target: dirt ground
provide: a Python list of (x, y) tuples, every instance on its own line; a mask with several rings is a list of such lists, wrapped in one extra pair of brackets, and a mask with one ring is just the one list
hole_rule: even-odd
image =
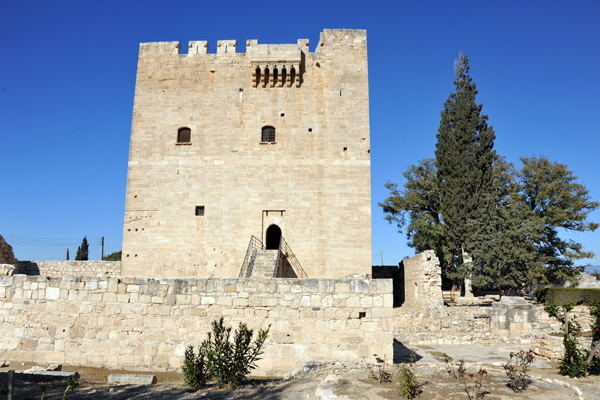
[[(379, 384), (372, 376), (366, 365), (345, 365), (338, 363), (318, 366), (289, 379), (253, 379), (237, 390), (221, 390), (213, 387), (197, 390), (187, 388), (184, 384), (182, 375), (178, 373), (155, 373), (159, 382), (155, 385), (140, 386), (126, 385), (107, 385), (107, 378), (110, 373), (137, 373), (124, 371), (111, 371), (106, 369), (63, 366), (63, 371), (77, 371), (80, 375), (80, 387), (67, 394), (67, 399), (175, 399), (279, 399), (284, 400), (307, 399), (359, 399), (388, 400), (401, 399), (396, 377), (392, 375), (392, 381)], [(530, 374), (532, 381), (524, 392), (514, 393), (506, 386), (507, 380), (501, 367), (484, 365), (487, 373), (483, 380), (484, 400), (519, 399), (561, 400), (576, 399), (600, 399), (600, 377), (594, 376), (578, 379), (572, 379), (558, 375), (555, 365), (548, 368), (533, 368)], [(463, 384), (448, 375), (446, 367), (443, 363), (417, 364), (416, 371), (423, 393), (417, 398), (426, 400), (467, 399)], [(42, 393), (39, 386), (42, 381), (32, 375), (16, 374), (15, 399), (40, 399)], [(62, 399), (66, 385), (66, 380), (50, 380), (45, 399)], [(0, 388), (6, 388), (6, 367), (0, 373)], [(9, 367), (18, 371), (30, 368), (30, 363)], [(468, 373), (476, 373), (478, 367), (468, 367)], [(395, 373), (397, 366), (390, 366), (387, 371)], [(469, 378), (465, 382), (472, 387), (474, 382)], [(2, 393), (0, 399), (7, 397)]]

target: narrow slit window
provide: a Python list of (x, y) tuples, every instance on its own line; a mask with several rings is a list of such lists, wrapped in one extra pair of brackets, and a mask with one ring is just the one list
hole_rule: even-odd
[(275, 129), (274, 127), (270, 126), (266, 126), (262, 128), (262, 131), (261, 142), (265, 142), (274, 143), (276, 138)]
[(177, 138), (177, 143), (190, 143), (191, 141), (191, 129), (186, 127), (184, 127), (178, 129)]

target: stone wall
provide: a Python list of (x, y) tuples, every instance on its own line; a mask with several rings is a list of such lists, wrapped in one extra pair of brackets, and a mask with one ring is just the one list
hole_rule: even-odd
[(426, 311), (408, 310), (403, 307), (394, 309), (394, 338), (406, 345), (455, 344), (482, 343), (490, 343), (499, 339), (498, 335), (492, 334), (489, 321), (489, 307), (464, 306), (466, 307), (442, 307)]
[(40, 275), (52, 277), (73, 276), (85, 276), (106, 277), (119, 276), (121, 268), (121, 261), (19, 261), (17, 265), (16, 274), (35, 275)]
[[(485, 306), (466, 306), (444, 307), (423, 311), (398, 308), (394, 310), (394, 338), (406, 345), (467, 344), (471, 343), (497, 345), (501, 343), (520, 344), (533, 349), (538, 354), (551, 359), (558, 359), (563, 353), (562, 338), (556, 334), (560, 332), (561, 324), (546, 313), (541, 304), (527, 303), (511, 303), (507, 301)], [(583, 331), (590, 331), (592, 321), (587, 306), (576, 306), (572, 312), (582, 326)], [(589, 340), (581, 338), (582, 343), (589, 345)]]
[(391, 361), (393, 336), (392, 280), (363, 279), (198, 279), (180, 280), (129, 278), (66, 277), (61, 278), (16, 275), (0, 277), (0, 321), (0, 359), (21, 362), (58, 363), (139, 370), (149, 369), (171, 371), (179, 370), (187, 344), (199, 344), (206, 336), (212, 320), (224, 316), (227, 324), (237, 325), (243, 320), (254, 330), (272, 325), (263, 358), (259, 364), (258, 375), (278, 375), (301, 368), (306, 361), (356, 361), (377, 354)]
[(436, 309), (443, 306), (443, 300), (441, 286), (441, 271), (440, 264), (433, 250), (428, 250), (412, 257), (402, 260), (401, 267), (403, 266), (404, 274), (405, 299), (402, 307), (406, 309), (417, 309), (421, 310), (430, 309)]
[[(180, 54), (179, 42), (141, 43), (139, 52), (129, 157), (122, 257), (124, 275), (147, 277), (238, 277), (251, 236), (264, 240), (270, 225), (277, 225), (307, 275), (312, 278), (331, 278), (371, 273), (371, 205), (368, 70), (366, 30), (328, 30), (323, 31), (314, 52), (309, 51), (308, 40), (301, 39), (295, 44), (259, 44), (255, 39), (245, 42), (245, 53), (238, 53), (235, 41), (219, 41), (216, 54), (208, 53), (206, 41), (190, 41), (188, 54)], [(281, 81), (284, 66), (290, 79), (292, 65), (296, 65), (298, 80), (292, 86)], [(184, 127), (191, 129), (191, 140), (177, 143), (178, 130)], [(262, 141), (262, 127), (275, 128), (275, 141)]]

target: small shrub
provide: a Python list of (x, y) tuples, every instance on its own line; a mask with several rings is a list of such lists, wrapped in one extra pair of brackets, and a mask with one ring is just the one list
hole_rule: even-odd
[(592, 343), (586, 359), (587, 368), (589, 373), (595, 375), (600, 374), (600, 302), (595, 302), (589, 305), (589, 310), (590, 314), (593, 318), (593, 321), (591, 325), (592, 333)]
[[(452, 358), (445, 354), (444, 356), (448, 374), (459, 382), (463, 383), (464, 390), (469, 400), (476, 400), (483, 399), (485, 395), (489, 393), (483, 389), (483, 377), (487, 375), (487, 371), (481, 368), (479, 370), (477, 374), (467, 373), (463, 360), (459, 360), (456, 366), (452, 366)], [(471, 382), (466, 382), (468, 377)]]
[(204, 387), (208, 380), (208, 366), (206, 361), (205, 340), (199, 348), (196, 355), (193, 345), (189, 345), (185, 352), (182, 370), (185, 383), (191, 387), (195, 388)]
[(398, 368), (398, 383), (401, 394), (403, 398), (409, 399), (413, 399), (417, 397), (421, 392), (421, 385), (417, 380), (415, 363), (416, 359), (416, 354), (412, 349), (409, 363), (405, 363), (401, 364)]
[(376, 360), (374, 367), (370, 367), (371, 375), (372, 378), (378, 381), (379, 385), (383, 382), (391, 382), (391, 374), (385, 370), (385, 359), (381, 358), (377, 354), (373, 354)]
[(67, 382), (67, 386), (63, 394), (63, 400), (65, 400), (69, 391), (73, 391), (80, 386), (78, 379), (72, 376), (68, 378)]
[(525, 351), (521, 350), (516, 353), (510, 352), (510, 361), (503, 366), (506, 374), (509, 379), (508, 386), (515, 392), (519, 392), (525, 390), (529, 382), (528, 372), (534, 359), (534, 354), (532, 350)]
[(45, 400), (46, 398), (46, 392), (50, 385), (45, 383), (41, 383), (37, 385), (39, 386), (38, 387), (42, 393), (41, 394), (40, 400)]
[(260, 356), (270, 328), (259, 331), (256, 340), (252, 342), (254, 331), (248, 328), (246, 324), (241, 323), (236, 331), (231, 335), (231, 327), (224, 327), (224, 317), (212, 322), (212, 331), (198, 349), (198, 355), (194, 351), (193, 346), (189, 346), (186, 351), (182, 368), (186, 384), (195, 387), (205, 386), (210, 379), (214, 380), (217, 387), (221, 388), (225, 387), (236, 388), (244, 381), (251, 370), (255, 368)]
[(565, 304), (560, 308), (556, 305), (551, 303), (545, 305), (544, 310), (551, 316), (563, 323), (563, 343), (565, 351), (563, 356), (559, 362), (559, 370), (561, 374), (572, 378), (585, 376), (587, 369), (585, 352), (579, 346), (579, 342), (576, 336), (581, 332), (581, 327), (575, 316), (569, 316), (569, 312), (573, 309), (574, 304)]

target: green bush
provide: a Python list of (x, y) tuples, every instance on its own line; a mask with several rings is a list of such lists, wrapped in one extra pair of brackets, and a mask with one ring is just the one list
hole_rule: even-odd
[(416, 359), (416, 353), (412, 349), (409, 363), (403, 363), (398, 366), (398, 384), (401, 396), (406, 399), (415, 399), (421, 392), (421, 385), (417, 380), (415, 363)]
[(212, 332), (209, 332), (208, 337), (200, 346), (196, 355), (193, 346), (189, 346), (185, 353), (182, 369), (186, 384), (195, 387), (203, 387), (210, 380), (214, 380), (216, 385), (220, 388), (227, 387), (236, 388), (244, 381), (251, 370), (255, 368), (268, 334), (270, 327), (259, 331), (256, 340), (252, 342), (254, 331), (248, 328), (246, 324), (241, 323), (236, 331), (231, 335), (231, 327), (224, 327), (224, 318), (212, 321)]
[(577, 336), (581, 331), (581, 326), (575, 316), (569, 316), (569, 312), (573, 309), (574, 304), (565, 304), (560, 307), (551, 303), (547, 303), (544, 308), (547, 313), (552, 317), (563, 323), (563, 343), (565, 351), (563, 356), (559, 362), (559, 370), (561, 374), (574, 378), (585, 377), (587, 370), (585, 351), (579, 347), (579, 343)]
[(535, 294), (538, 301), (545, 303), (551, 303), (556, 305), (575, 304), (591, 304), (595, 302), (600, 302), (600, 289), (563, 288), (550, 287), (536, 290)]
[(198, 353), (196, 354), (192, 345), (189, 345), (185, 352), (183, 365), (182, 368), (185, 383), (190, 386), (196, 388), (202, 387), (206, 385), (208, 378), (208, 367), (206, 359), (206, 341), (204, 341), (198, 350)]

